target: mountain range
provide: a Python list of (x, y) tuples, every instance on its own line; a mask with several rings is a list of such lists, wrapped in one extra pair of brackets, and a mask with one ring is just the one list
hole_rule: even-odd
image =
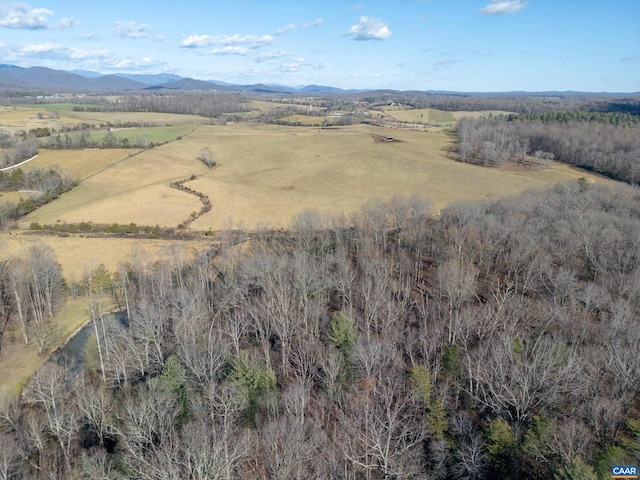
[(256, 93), (267, 93), (290, 94), (300, 93), (319, 94), (360, 93), (368, 90), (346, 90), (335, 87), (314, 85), (292, 87), (281, 85), (271, 85), (263, 84), (241, 85), (213, 80), (200, 80), (181, 77), (177, 75), (168, 73), (154, 74), (131, 74), (119, 73), (104, 75), (97, 72), (81, 70), (68, 71), (51, 69), (44, 67), (31, 67), (27, 68), (5, 64), (0, 64), (0, 90), (15, 89), (21, 89), (63, 92), (113, 92), (136, 91), (210, 91)]

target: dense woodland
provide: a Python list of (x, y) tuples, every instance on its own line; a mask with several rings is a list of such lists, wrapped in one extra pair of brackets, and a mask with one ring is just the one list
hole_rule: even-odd
[(35, 135), (28, 135), (26, 134), (17, 136), (0, 129), (0, 149), (2, 149), (2, 155), (0, 158), (0, 167), (12, 166), (32, 157), (38, 153), (38, 142)]
[(21, 198), (17, 204), (10, 202), (3, 202), (0, 206), (0, 228), (8, 227), (11, 222), (29, 213), (39, 207), (57, 198), (63, 193), (69, 190), (77, 185), (77, 181), (73, 180), (65, 173), (60, 171), (56, 168), (39, 168), (25, 172), (18, 167), (7, 171), (0, 171), (0, 191), (15, 191), (26, 190), (27, 198)]
[(240, 94), (220, 93), (186, 92), (138, 93), (121, 94), (118, 101), (99, 95), (78, 95), (70, 97), (46, 96), (37, 96), (27, 93), (16, 97), (5, 95), (0, 98), (0, 105), (35, 105), (61, 102), (77, 104), (76, 111), (147, 112), (145, 111), (164, 113), (200, 115), (206, 117), (216, 117), (225, 113), (245, 112), (245, 105), (249, 101), (246, 96)]
[[(640, 196), (634, 187), (591, 185), (581, 181), (490, 203), (454, 204), (435, 217), (424, 202), (414, 199), (372, 203), (352, 219), (324, 219), (315, 211), (300, 215), (289, 232), (258, 232), (240, 246), (237, 235), (226, 235), (195, 260), (153, 263), (138, 255), (114, 273), (100, 268), (88, 275), (76, 292), (90, 296), (95, 328), (83, 369), (61, 358), (37, 373), (19, 401), (7, 402), (0, 411), (0, 478), (173, 479), (237, 478), (426, 479), (609, 479), (611, 464), (637, 464), (640, 460), (640, 355), (640, 249)], [(38, 320), (31, 300), (16, 301), (13, 260), (5, 259), (0, 279), (3, 318), (34, 324)], [(122, 320), (104, 315), (108, 298), (113, 298), (122, 313)], [(20, 291), (31, 292), (26, 273)]]
[(465, 118), (458, 122), (457, 128), (459, 159), (464, 162), (495, 166), (511, 161), (522, 162), (554, 159), (594, 171), (615, 179), (635, 184), (640, 184), (640, 124), (635, 121), (623, 122), (615, 125), (624, 115), (609, 114), (592, 117), (586, 116), (583, 121), (578, 113), (568, 115), (564, 111), (541, 116), (534, 116), (530, 119), (526, 116), (482, 118), (475, 119)]

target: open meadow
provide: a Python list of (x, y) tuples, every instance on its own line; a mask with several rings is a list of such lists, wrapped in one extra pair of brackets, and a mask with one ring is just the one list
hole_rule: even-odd
[[(31, 223), (50, 224), (58, 222), (131, 223), (175, 227), (201, 208), (200, 200), (194, 195), (171, 188), (169, 183), (197, 176), (185, 186), (210, 197), (213, 209), (190, 224), (192, 229), (222, 229), (231, 225), (254, 229), (260, 226), (286, 227), (295, 215), (307, 209), (316, 209), (340, 215), (354, 213), (370, 200), (415, 195), (430, 201), (437, 211), (452, 201), (464, 199), (482, 199), (514, 194), (527, 189), (570, 180), (583, 176), (595, 181), (599, 176), (558, 163), (538, 168), (504, 169), (487, 168), (456, 162), (452, 153), (453, 139), (446, 130), (412, 131), (362, 125), (328, 128), (288, 127), (269, 125), (234, 124), (225, 126), (201, 126), (181, 140), (147, 150), (118, 162), (92, 176), (79, 186), (24, 218), (21, 223), (24, 228)], [(218, 165), (211, 170), (196, 158), (203, 147), (208, 147)], [(374, 135), (394, 137), (397, 141), (375, 142)]]
[(434, 109), (412, 109), (401, 107), (388, 106), (382, 109), (385, 114), (386, 118), (395, 121), (411, 123), (433, 124), (442, 126), (455, 124), (456, 119), (451, 112)]
[(0, 106), (0, 130), (4, 130), (13, 133), (21, 131), (27, 131), (36, 128), (46, 128), (58, 130), (65, 127), (71, 127), (76, 124), (81, 123), (79, 119), (63, 114), (58, 116), (52, 112), (47, 112), (45, 109), (34, 106), (24, 107), (12, 107)]
[(87, 177), (107, 168), (140, 151), (139, 149), (95, 149), (73, 150), (52, 150), (40, 149), (38, 157), (20, 167), (25, 172), (39, 168), (49, 168), (56, 167), (70, 176), (73, 180), (82, 181)]

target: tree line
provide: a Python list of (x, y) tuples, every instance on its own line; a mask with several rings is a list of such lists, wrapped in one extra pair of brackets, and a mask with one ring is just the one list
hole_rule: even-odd
[[(299, 215), (288, 232), (258, 231), (240, 248), (237, 235), (222, 233), (211, 248), (189, 261), (176, 246), (173, 261), (153, 262), (140, 251), (114, 273), (102, 268), (87, 273), (82, 284), (91, 301), (92, 337), (86, 348), (86, 367), (78, 376), (67, 362), (51, 363), (36, 374), (20, 400), (6, 403), (0, 411), (0, 473), (18, 478), (122, 478), (507, 479), (608, 479), (611, 464), (635, 464), (640, 458), (640, 421), (637, 416), (640, 387), (640, 316), (639, 197), (635, 188), (574, 182), (500, 201), (451, 204), (436, 217), (420, 199), (373, 202), (352, 218), (326, 218), (314, 210)], [(117, 303), (123, 321), (105, 315), (108, 300)], [(5, 297), (12, 319), (17, 318), (11, 295)]]
[(38, 154), (38, 142), (35, 134), (12, 135), (6, 131), (0, 130), (0, 149), (2, 149), (2, 154), (0, 166), (7, 167), (17, 164)]
[[(42, 244), (37, 244), (29, 248), (24, 258), (1, 256), (0, 261), (0, 358), (6, 333), (9, 327), (18, 332), (21, 339), (26, 345), (34, 344), (40, 353), (46, 352), (56, 338), (56, 329), (52, 321), (52, 317), (64, 299), (64, 283), (60, 265), (56, 262), (51, 249)], [(3, 478), (9, 478), (4, 474), (0, 473)]]
[(467, 118), (461, 119), (458, 123), (456, 131), (458, 138), (459, 159), (464, 162), (486, 165), (499, 165), (511, 160), (524, 162), (529, 157), (536, 159), (552, 158), (605, 175), (612, 178), (635, 184), (640, 184), (640, 123), (629, 126), (606, 124), (589, 121), (524, 120), (501, 117), (471, 119)]
[(0, 226), (5, 226), (10, 220), (14, 220), (57, 198), (63, 193), (68, 191), (77, 185), (77, 181), (71, 179), (64, 173), (55, 168), (38, 168), (25, 172), (19, 167), (7, 171), (0, 171), (0, 191), (11, 191), (28, 190), (27, 195), (19, 200), (17, 204), (10, 202), (4, 202), (0, 207)]

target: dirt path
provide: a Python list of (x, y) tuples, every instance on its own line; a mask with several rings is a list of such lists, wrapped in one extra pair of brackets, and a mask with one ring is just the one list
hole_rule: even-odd
[(31, 161), (35, 159), (39, 156), (37, 153), (36, 155), (30, 158), (19, 163), (8, 167), (2, 168), (1, 167), (0, 172), (10, 170), (18, 167)]

